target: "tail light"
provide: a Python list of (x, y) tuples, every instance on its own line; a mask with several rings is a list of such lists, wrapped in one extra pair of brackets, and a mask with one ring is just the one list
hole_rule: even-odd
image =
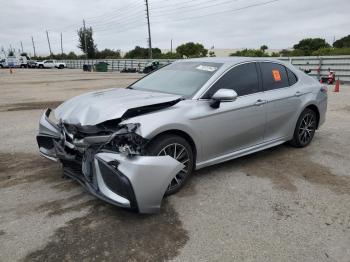
[(326, 86), (322, 86), (320, 90), (321, 92), (327, 94), (328, 90), (328, 87)]

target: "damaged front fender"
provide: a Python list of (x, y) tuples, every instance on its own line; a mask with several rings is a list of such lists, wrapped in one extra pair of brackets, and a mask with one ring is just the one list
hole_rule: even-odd
[(41, 154), (52, 160), (60, 161), (65, 175), (78, 181), (92, 194), (114, 205), (139, 211), (141, 213), (155, 213), (159, 211), (163, 197), (169, 184), (176, 174), (186, 166), (169, 156), (148, 156), (143, 152), (148, 140), (135, 133), (140, 125), (136, 123), (119, 124), (118, 130), (108, 135), (98, 136), (91, 134), (82, 138), (76, 138), (74, 134), (69, 132), (75, 131), (71, 126), (66, 127), (63, 123), (57, 124), (49, 119), (52, 110), (48, 109), (41, 118), (37, 140)]
[[(130, 157), (115, 153), (105, 152), (95, 154), (96, 177), (103, 177), (100, 166), (107, 164), (115, 169), (114, 175), (118, 176), (118, 171), (128, 178), (132, 186), (135, 196), (139, 212), (142, 213), (152, 213), (159, 212), (162, 200), (166, 190), (171, 181), (175, 176), (179, 172), (184, 168), (184, 165), (173, 158), (169, 156), (136, 156)], [(108, 195), (107, 191), (103, 192), (103, 194)]]
[(61, 138), (61, 134), (59, 129), (56, 125), (49, 120), (49, 116), (51, 112), (51, 109), (47, 109), (40, 119), (39, 128), (39, 133), (37, 136), (37, 140), (39, 147), (40, 154), (47, 158), (51, 160), (56, 161), (58, 160), (57, 157), (54, 146), (54, 142), (55, 140), (59, 140)]

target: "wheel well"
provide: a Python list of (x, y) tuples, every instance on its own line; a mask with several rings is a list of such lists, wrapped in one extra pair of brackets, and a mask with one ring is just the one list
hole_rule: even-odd
[(313, 105), (308, 105), (310, 106), (305, 107), (312, 110), (316, 113), (317, 121), (316, 129), (317, 128), (318, 128), (320, 116), (319, 110), (318, 110), (317, 106)]
[(161, 136), (166, 135), (177, 135), (185, 139), (190, 145), (192, 149), (194, 156), (194, 166), (196, 162), (197, 152), (196, 146), (193, 140), (190, 135), (189, 136), (186, 132), (179, 130), (174, 129), (172, 130), (168, 130), (161, 133), (160, 133), (151, 139), (152, 140), (153, 140)]

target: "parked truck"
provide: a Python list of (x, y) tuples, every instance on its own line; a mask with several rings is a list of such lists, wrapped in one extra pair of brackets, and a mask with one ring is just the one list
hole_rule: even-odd
[(25, 56), (9, 56), (0, 60), (0, 68), (10, 68), (8, 67), (15, 68), (13, 67), (27, 68), (28, 66), (28, 58)]
[(36, 67), (39, 68), (55, 68), (62, 69), (66, 67), (66, 64), (63, 62), (62, 62), (55, 60), (43, 60), (45, 61), (40, 61), (36, 62)]

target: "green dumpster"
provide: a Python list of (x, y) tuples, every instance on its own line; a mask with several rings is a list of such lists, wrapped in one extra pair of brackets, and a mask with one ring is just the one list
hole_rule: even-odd
[(108, 68), (108, 66), (109, 64), (105, 62), (99, 62), (93, 66), (95, 66), (95, 71), (100, 72), (107, 72)]

